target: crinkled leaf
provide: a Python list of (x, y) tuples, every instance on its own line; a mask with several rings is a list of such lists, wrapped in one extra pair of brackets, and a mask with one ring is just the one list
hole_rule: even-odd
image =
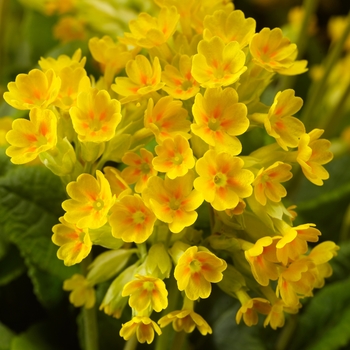
[(18, 251), (14, 245), (10, 245), (6, 255), (0, 260), (0, 286), (8, 284), (22, 274), (25, 270), (25, 265)]

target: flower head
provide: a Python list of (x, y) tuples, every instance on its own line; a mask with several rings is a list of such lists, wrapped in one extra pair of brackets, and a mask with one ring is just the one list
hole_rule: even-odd
[(175, 268), (174, 275), (177, 281), (178, 289), (181, 291), (185, 291), (187, 298), (191, 300), (196, 300), (199, 298), (208, 298), (211, 293), (211, 283), (216, 283), (221, 281), (223, 277), (222, 271), (226, 270), (227, 264), (224, 260), (219, 258), (214, 254), (207, 250), (199, 250), (197, 246), (190, 247), (181, 255)]
[(159, 336), (162, 332), (158, 325), (148, 317), (144, 316), (134, 316), (132, 320), (122, 325), (120, 332), (120, 336), (124, 338), (124, 340), (128, 340), (136, 333), (137, 338), (140, 343), (145, 343), (149, 344), (153, 342), (154, 336), (155, 331)]
[(7, 148), (6, 153), (14, 164), (22, 164), (27, 163), (35, 159), (39, 154), (55, 147), (57, 142), (57, 119), (55, 115), (52, 111), (47, 109), (43, 110), (38, 108), (33, 108), (29, 114), (29, 120), (20, 118), (13, 121), (12, 128), (6, 135), (6, 140), (11, 145)]
[(89, 228), (93, 229), (101, 227), (107, 222), (107, 216), (110, 209), (114, 203), (115, 199), (111, 192), (109, 184), (103, 173), (97, 170), (96, 173), (96, 178), (89, 174), (80, 174), (76, 181), (70, 182), (67, 186), (67, 193), (72, 198), (67, 200), (62, 203), (63, 208), (66, 212), (63, 218), (68, 222), (74, 224), (79, 228)]
[(244, 53), (240, 48), (239, 43), (235, 41), (225, 44), (221, 38), (215, 36), (209, 40), (202, 40), (198, 45), (198, 53), (193, 57), (192, 74), (195, 80), (199, 82), (204, 87), (217, 87), (230, 85), (237, 81), (247, 68), (244, 66), (246, 57)]
[(251, 184), (254, 180), (254, 176), (252, 172), (246, 169), (242, 169), (244, 163), (242, 159), (237, 157), (234, 157), (227, 153), (218, 153), (213, 150), (210, 150), (205, 153), (203, 157), (196, 162), (196, 170), (199, 175), (199, 177), (194, 180), (194, 185), (195, 189), (203, 194), (205, 200), (210, 203), (214, 209), (221, 211), (233, 208), (237, 206), (241, 198), (249, 197), (252, 193), (252, 188)]
[(59, 220), (62, 223), (54, 225), (52, 229), (53, 233), (52, 240), (54, 244), (60, 246), (57, 252), (57, 257), (63, 261), (66, 266), (70, 266), (81, 262), (85, 258), (87, 257), (91, 250), (92, 244), (88, 231), (78, 228), (76, 225), (68, 223), (62, 216)]
[(152, 211), (145, 206), (140, 196), (136, 195), (126, 195), (115, 203), (111, 210), (112, 212), (109, 218), (109, 223), (112, 228), (112, 235), (117, 238), (121, 238), (125, 242), (130, 242), (141, 243), (147, 240), (152, 233), (156, 218)]
[(137, 274), (136, 276), (136, 280), (131, 281), (125, 285), (122, 292), (122, 296), (130, 296), (129, 301), (129, 305), (138, 312), (148, 309), (150, 306), (154, 311), (159, 312), (167, 307), (168, 303), (167, 297), (168, 293), (165, 286), (164, 282), (158, 278), (150, 276), (144, 276)]
[(66, 291), (71, 291), (69, 296), (69, 300), (75, 307), (79, 307), (83, 306), (87, 309), (92, 308), (95, 304), (96, 298), (94, 289), (90, 282), (83, 276), (79, 274), (74, 274), (71, 278), (64, 281), (63, 288)]
[(9, 91), (4, 93), (3, 97), (8, 104), (17, 109), (26, 110), (38, 107), (45, 109), (55, 101), (58, 95), (61, 85), (61, 80), (51, 68), (45, 72), (38, 69), (33, 69), (27, 74), (21, 74), (17, 75), (15, 82), (11, 82), (7, 85)]

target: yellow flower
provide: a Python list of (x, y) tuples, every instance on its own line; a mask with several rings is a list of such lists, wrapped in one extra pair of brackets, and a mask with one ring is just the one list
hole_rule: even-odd
[(62, 42), (62, 43), (66, 43), (77, 40), (81, 41), (85, 40), (87, 36), (86, 25), (85, 21), (81, 19), (76, 16), (65, 16), (60, 18), (53, 28), (53, 34), (54, 38)]
[(309, 181), (316, 185), (321, 186), (323, 185), (323, 180), (329, 179), (329, 175), (325, 168), (322, 165), (326, 164), (333, 159), (333, 155), (331, 151), (329, 151), (330, 145), (330, 141), (323, 139), (318, 138), (323, 134), (324, 130), (318, 129), (313, 129), (310, 133), (302, 135), (299, 142), (298, 147), (297, 162), (299, 163), (304, 174)]
[(233, 208), (237, 206), (241, 198), (249, 197), (252, 193), (252, 188), (251, 184), (254, 180), (254, 176), (252, 172), (246, 169), (242, 169), (244, 164), (243, 160), (237, 157), (233, 157), (227, 153), (218, 153), (213, 150), (210, 150), (205, 153), (203, 157), (198, 160), (196, 164), (196, 170), (199, 175), (199, 177), (194, 180), (194, 185), (195, 189), (203, 194), (205, 200), (210, 203), (216, 210), (221, 211)]
[(241, 49), (248, 45), (252, 37), (255, 33), (256, 21), (252, 18), (248, 18), (246, 19), (243, 12), (239, 10), (236, 10), (231, 12), (220, 10), (219, 11), (215, 11), (213, 15), (207, 15), (204, 19), (204, 28), (203, 36), (205, 40), (210, 40), (212, 37), (217, 36), (221, 38), (224, 42), (226, 44), (233, 41), (237, 41), (240, 45)]
[(57, 119), (54, 113), (49, 109), (43, 110), (38, 108), (34, 108), (30, 111), (29, 116), (30, 120), (20, 118), (13, 121), (12, 128), (6, 135), (6, 139), (10, 146), (6, 149), (6, 153), (14, 164), (22, 164), (27, 163), (35, 159), (39, 154), (55, 147), (57, 142)]
[(162, 89), (168, 93), (172, 97), (183, 100), (186, 100), (196, 95), (196, 94), (200, 89), (198, 82), (193, 78), (191, 73), (192, 65), (192, 58), (187, 55), (181, 55), (179, 59), (178, 68), (173, 65), (166, 65), (162, 74), (162, 80), (166, 85)]
[(70, 266), (79, 263), (88, 256), (92, 247), (92, 243), (88, 231), (78, 228), (76, 225), (68, 223), (62, 216), (59, 220), (62, 223), (54, 225), (52, 229), (53, 233), (52, 240), (54, 244), (60, 246), (57, 252), (57, 257), (63, 261), (66, 266)]
[(164, 140), (162, 144), (155, 147), (155, 151), (157, 155), (152, 162), (154, 169), (161, 172), (165, 172), (167, 176), (171, 179), (175, 179), (176, 177), (185, 175), (188, 171), (188, 170), (193, 168), (195, 164), (195, 159), (194, 159), (192, 150), (188, 142), (184, 137), (180, 135), (176, 135), (174, 139), (169, 138)]
[(109, 184), (103, 173), (98, 170), (97, 169), (96, 174), (97, 179), (89, 174), (82, 174), (78, 176), (77, 181), (70, 182), (67, 186), (66, 190), (71, 199), (66, 200), (62, 204), (63, 209), (66, 211), (64, 218), (67, 222), (74, 224), (79, 228), (89, 228), (93, 229), (102, 227), (107, 221), (107, 217), (110, 209), (114, 203), (115, 199), (111, 192)]
[(298, 119), (292, 116), (294, 114), (298, 112), (302, 106), (303, 102), (301, 98), (294, 95), (294, 90), (288, 89), (278, 93), (275, 97), (274, 102), (270, 108), (268, 114), (264, 120), (264, 125), (266, 130), (269, 135), (275, 138), (277, 142), (284, 150), (288, 151), (288, 147), (297, 147), (300, 138), (305, 132), (304, 124)]
[(308, 64), (306, 60), (295, 61), (298, 52), (296, 44), (291, 44), (289, 39), (283, 36), (282, 30), (278, 28), (271, 29), (267, 28), (263, 28), (260, 32), (254, 35), (250, 43), (250, 51), (253, 58), (253, 62), (270, 72), (274, 72), (285, 75), (295, 75), (303, 73), (307, 71), (306, 65)]
[(112, 228), (112, 235), (117, 238), (121, 238), (125, 242), (130, 242), (141, 243), (147, 240), (152, 233), (156, 218), (152, 211), (145, 206), (140, 196), (136, 195), (125, 195), (120, 200), (115, 203), (111, 210), (111, 214), (109, 218), (109, 223)]
[(138, 274), (134, 276), (138, 279), (131, 281), (124, 286), (122, 293), (122, 297), (130, 296), (129, 301), (129, 305), (138, 312), (148, 309), (150, 306), (154, 311), (159, 312), (164, 309), (168, 306), (168, 302), (167, 297), (168, 293), (166, 289), (165, 284), (161, 279), (155, 277), (149, 276), (143, 276)]
[(163, 328), (172, 322), (173, 327), (175, 331), (179, 332), (183, 331), (187, 333), (192, 333), (196, 327), (202, 335), (212, 334), (212, 329), (204, 319), (204, 318), (195, 312), (191, 309), (183, 309), (179, 310), (173, 311), (162, 317), (158, 322), (161, 328)]
[(132, 190), (128, 185), (124, 179), (122, 178), (121, 173), (119, 170), (113, 167), (109, 166), (103, 168), (104, 173), (105, 177), (108, 181), (111, 189), (112, 194), (116, 196), (117, 200), (122, 198), (126, 195), (128, 195), (132, 194)]
[(14, 120), (12, 117), (8, 117), (4, 116), (5, 117), (0, 117), (0, 146), (8, 146), (8, 142), (7, 142), (5, 137), (8, 131), (11, 130), (13, 121)]
[(203, 203), (203, 197), (201, 193), (193, 189), (193, 180), (194, 176), (193, 172), (189, 172), (182, 177), (178, 177), (172, 180), (167, 177), (164, 180), (156, 176), (150, 178), (147, 187), (143, 192), (142, 195), (146, 205), (150, 207), (158, 219), (168, 224), (171, 232), (178, 233), (185, 228), (194, 224), (198, 216), (197, 212), (195, 210)]
[(238, 103), (238, 93), (232, 88), (226, 88), (222, 91), (221, 88), (212, 88), (205, 91), (204, 96), (199, 93), (196, 95), (195, 102), (192, 108), (194, 118), (194, 122), (191, 126), (192, 132), (214, 148), (218, 152), (226, 152), (232, 155), (238, 155), (242, 149), (241, 143), (236, 136), (244, 133), (249, 128), (249, 120), (247, 117), (247, 107), (242, 103)]
[(146, 13), (140, 13), (137, 19), (129, 21), (129, 26), (131, 33), (124, 33), (124, 37), (119, 38), (120, 42), (129, 45), (138, 46), (149, 49), (164, 44), (173, 34), (180, 16), (178, 15), (175, 5), (170, 7), (163, 7), (159, 13), (158, 18), (153, 17)]
[(9, 82), (8, 87), (9, 91), (4, 93), (3, 97), (8, 104), (17, 109), (24, 110), (31, 109), (35, 107), (39, 107), (45, 109), (55, 101), (58, 95), (61, 85), (61, 80), (51, 68), (45, 72), (37, 69), (33, 69), (27, 74), (18, 74), (14, 82)]
[(290, 313), (293, 314), (297, 313), (299, 309), (301, 306), (301, 304), (297, 304), (297, 305), (293, 307), (289, 307), (285, 304), (283, 300), (276, 298), (275, 302), (271, 305), (271, 309), (264, 322), (264, 327), (268, 326), (270, 324), (271, 328), (275, 330), (279, 327), (283, 327), (285, 323), (285, 317), (284, 312)]
[(81, 142), (95, 142), (97, 143), (109, 141), (114, 137), (116, 128), (121, 121), (120, 106), (120, 102), (115, 99), (111, 99), (109, 93), (104, 90), (97, 90), (96, 88), (92, 88), (89, 92), (81, 92), (78, 97), (77, 106), (70, 109), (70, 113), (72, 120), (73, 126)]
[(280, 202), (282, 197), (286, 196), (287, 192), (280, 182), (285, 182), (292, 178), (291, 165), (281, 162), (276, 162), (267, 168), (261, 168), (258, 173), (253, 183), (254, 190), (254, 194), (257, 201), (262, 205), (266, 205), (268, 199), (274, 202)]
[(187, 131), (189, 131), (191, 122), (187, 118), (188, 113), (186, 109), (182, 107), (182, 102), (175, 100), (170, 96), (166, 96), (159, 99), (155, 105), (153, 99), (149, 99), (147, 110), (145, 111), (144, 122), (145, 127), (151, 130), (155, 136), (158, 143), (162, 143), (167, 138), (173, 138), (177, 135), (181, 135), (187, 139), (191, 138)]
[(125, 70), (128, 77), (117, 77), (114, 84), (111, 86), (112, 90), (120, 95), (126, 97), (121, 99), (121, 103), (125, 103), (138, 100), (152, 92), (154, 92), (162, 88), (165, 84), (161, 82), (161, 66), (158, 57), (154, 58), (152, 66), (149, 60), (144, 55), (137, 55), (134, 60), (129, 60), (126, 65)]
[(209, 40), (202, 40), (198, 45), (198, 53), (193, 57), (192, 74), (195, 80), (199, 82), (202, 87), (210, 88), (213, 87), (227, 86), (236, 82), (245, 71), (248, 68), (244, 66), (246, 57), (244, 53), (240, 48), (239, 43), (235, 41), (225, 44), (221, 38), (215, 36)]
[(74, 274), (71, 278), (64, 281), (63, 288), (66, 291), (72, 291), (69, 296), (69, 300), (75, 307), (79, 307), (83, 306), (87, 309), (92, 308), (95, 304), (96, 299), (95, 295), (95, 291), (93, 287), (87, 279), (83, 276), (79, 274)]
[(174, 275), (177, 282), (178, 288), (180, 291), (184, 291), (188, 299), (192, 300), (196, 300), (199, 298), (208, 298), (211, 293), (211, 283), (216, 283), (221, 281), (223, 277), (222, 271), (226, 270), (227, 264), (224, 260), (219, 258), (214, 254), (207, 250), (199, 250), (197, 246), (190, 247), (181, 255), (175, 268)]
[(136, 333), (137, 340), (141, 343), (145, 343), (149, 344), (153, 342), (154, 336), (154, 331), (159, 335), (161, 335), (161, 330), (157, 324), (148, 317), (144, 316), (134, 316), (132, 320), (122, 325), (119, 335), (125, 339), (123, 340), (128, 340)]
[(121, 173), (122, 176), (128, 184), (136, 183), (135, 188), (136, 192), (140, 193), (146, 188), (149, 177), (156, 176), (158, 172), (154, 168), (152, 164), (153, 154), (149, 151), (141, 147), (140, 151), (140, 155), (134, 152), (128, 152), (123, 156), (122, 161), (124, 164), (128, 165)]

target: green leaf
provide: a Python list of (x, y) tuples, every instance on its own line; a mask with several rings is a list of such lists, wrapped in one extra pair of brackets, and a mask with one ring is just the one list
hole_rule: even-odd
[(350, 339), (350, 277), (348, 279), (326, 285), (322, 290), (318, 291), (305, 308), (300, 318), (293, 342), (290, 348), (291, 350), (308, 349), (322, 349), (326, 350), (337, 349), (348, 342)]
[(48, 272), (58, 277), (63, 280), (69, 277), (78, 270), (76, 267), (67, 267), (56, 257), (57, 247), (51, 242), (52, 230), (53, 225), (57, 223), (59, 218), (62, 214), (61, 204), (65, 197), (62, 185), (59, 178), (55, 176), (42, 166), (17, 166), (9, 170), (4, 177), (0, 177), (0, 230), (4, 236), (17, 246), (24, 258), (32, 264), (34, 264), (44, 271)]
[(10, 330), (10, 329), (0, 322), (0, 350), (10, 350), (11, 346), (11, 342), (15, 335), (15, 333)]
[(18, 251), (14, 245), (10, 245), (10, 246), (5, 257), (0, 260), (0, 286), (8, 284), (22, 274), (25, 270), (25, 265)]

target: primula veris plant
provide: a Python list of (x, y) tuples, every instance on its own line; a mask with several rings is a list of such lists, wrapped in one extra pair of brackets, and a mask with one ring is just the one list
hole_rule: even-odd
[[(256, 30), (256, 20), (248, 18), (229, 1), (157, 1), (158, 9), (151, 14), (143, 12), (129, 22), (129, 30), (122, 35), (94, 37), (88, 43), (93, 62), (100, 75), (93, 78), (85, 67), (86, 59), (78, 48), (73, 54), (39, 59), (39, 67), (17, 77), (4, 94), (5, 101), (14, 108), (29, 112), (29, 117), (15, 119), (6, 135), (7, 153), (13, 164), (25, 164), (38, 159), (62, 180), (68, 198), (62, 202), (63, 214), (53, 228), (52, 243), (58, 246), (57, 255), (64, 265), (88, 264), (88, 268), (66, 280), (62, 289), (70, 292), (69, 299), (74, 306), (92, 310), (96, 307), (111, 317), (124, 319), (118, 334), (126, 341), (145, 343), (163, 340), (166, 326), (177, 332), (191, 333), (196, 329), (204, 336), (213, 332), (208, 320), (194, 310), (201, 300), (213, 298), (213, 288), (235, 299), (237, 303), (236, 321), (250, 327), (259, 323), (274, 329), (284, 326), (287, 315), (296, 313), (332, 273), (330, 262), (340, 248), (331, 240), (318, 244), (321, 233), (314, 222), (303, 223), (287, 199), (295, 177), (303, 176), (319, 187), (330, 177), (325, 167), (333, 158), (330, 141), (322, 137), (323, 128), (310, 129), (297, 117), (304, 103), (292, 88), (271, 89), (271, 83), (281, 76), (302, 74), (308, 70), (306, 60), (298, 60), (298, 47), (285, 36), (280, 28)], [(105, 292), (100, 304), (97, 290)], [(270, 95), (269, 103), (263, 94), (268, 90)], [(261, 136), (251, 143), (256, 131)]]

